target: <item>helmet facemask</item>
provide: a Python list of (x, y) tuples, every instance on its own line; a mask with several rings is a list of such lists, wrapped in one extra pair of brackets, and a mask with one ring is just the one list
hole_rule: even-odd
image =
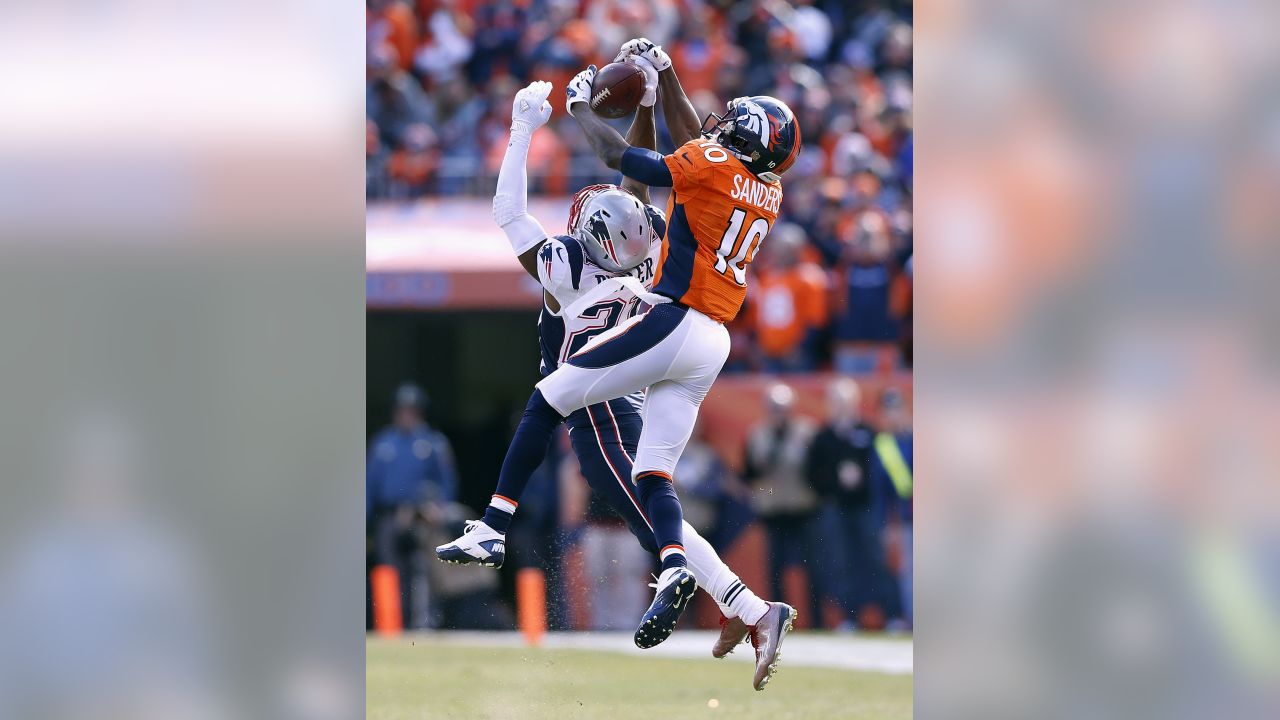
[(759, 153), (749, 148), (746, 139), (736, 133), (737, 121), (734, 112), (734, 105), (742, 99), (731, 100), (725, 115), (720, 115), (710, 111), (704, 119), (700, 133), (704, 137), (714, 140), (745, 163), (753, 163), (759, 159)]
[[(728, 102), (726, 114), (722, 115), (712, 112), (704, 119), (700, 134), (715, 141), (740, 160), (754, 174), (763, 181), (772, 183), (781, 180), (781, 173), (787, 168), (777, 169), (779, 164), (789, 166), (790, 162), (782, 162), (772, 148), (772, 141), (762, 136), (766, 133), (779, 131), (775, 116), (771, 116), (759, 103), (766, 102), (775, 107), (782, 104), (775, 99), (764, 97), (739, 97)], [(748, 128), (754, 125), (755, 129), (739, 128), (739, 124), (744, 118), (749, 121)], [(799, 140), (797, 127), (795, 140), (798, 145)], [(791, 119), (790, 110), (786, 109), (786, 116)]]

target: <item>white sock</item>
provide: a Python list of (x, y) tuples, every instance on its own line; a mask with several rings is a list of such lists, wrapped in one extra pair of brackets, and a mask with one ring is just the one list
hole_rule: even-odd
[(518, 506), (518, 503), (504, 496), (494, 494), (491, 498), (489, 506), (502, 511), (512, 516)]
[(711, 595), (727, 618), (740, 617), (747, 625), (755, 625), (768, 609), (768, 605), (751, 591), (721, 559), (711, 545), (703, 538), (685, 521), (683, 527), (685, 553), (688, 566), (701, 588)]

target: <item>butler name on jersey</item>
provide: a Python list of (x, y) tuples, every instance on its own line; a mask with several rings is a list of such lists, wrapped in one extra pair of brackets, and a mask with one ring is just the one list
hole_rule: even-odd
[(601, 285), (613, 278), (634, 278), (646, 290), (651, 288), (661, 250), (661, 240), (667, 228), (663, 212), (651, 205), (643, 205), (647, 224), (643, 259), (629, 269), (615, 271), (605, 268), (592, 257), (593, 253), (579, 237), (590, 230), (592, 217), (583, 210), (592, 205), (590, 201), (609, 191), (626, 193), (615, 185), (599, 185), (586, 188), (577, 195), (570, 210), (569, 234), (549, 238), (539, 250), (537, 268), (540, 285), (560, 306), (554, 312), (545, 302), (539, 318), (539, 333), (542, 357), (541, 372), (548, 375), (569, 357), (580, 350), (592, 339), (643, 310), (643, 300), (625, 285), (610, 283), (606, 288)]

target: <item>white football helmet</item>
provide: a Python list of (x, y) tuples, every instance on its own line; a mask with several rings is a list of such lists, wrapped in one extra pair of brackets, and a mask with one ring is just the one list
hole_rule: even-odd
[(579, 193), (571, 208), (569, 224), (570, 233), (579, 240), (591, 261), (600, 267), (611, 272), (625, 272), (637, 266), (648, 256), (654, 235), (645, 207), (634, 195), (615, 186), (592, 186)]

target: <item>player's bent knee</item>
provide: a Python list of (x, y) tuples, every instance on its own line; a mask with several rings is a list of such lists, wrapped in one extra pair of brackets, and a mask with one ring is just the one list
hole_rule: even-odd
[(552, 421), (557, 423), (567, 416), (562, 412), (546, 399), (540, 388), (535, 388), (526, 407), (525, 414)]
[(672, 487), (672, 479), (670, 474), (662, 471), (642, 471), (635, 474), (635, 483), (639, 497), (643, 503), (647, 503), (650, 497), (656, 492)]
[[(573, 390), (572, 384), (557, 382), (555, 372), (545, 378), (535, 386), (535, 395), (539, 397), (544, 404), (561, 417), (566, 417), (584, 406), (580, 405), (574, 407), (570, 397), (566, 393)], [(534, 401), (531, 397), (531, 406)]]

